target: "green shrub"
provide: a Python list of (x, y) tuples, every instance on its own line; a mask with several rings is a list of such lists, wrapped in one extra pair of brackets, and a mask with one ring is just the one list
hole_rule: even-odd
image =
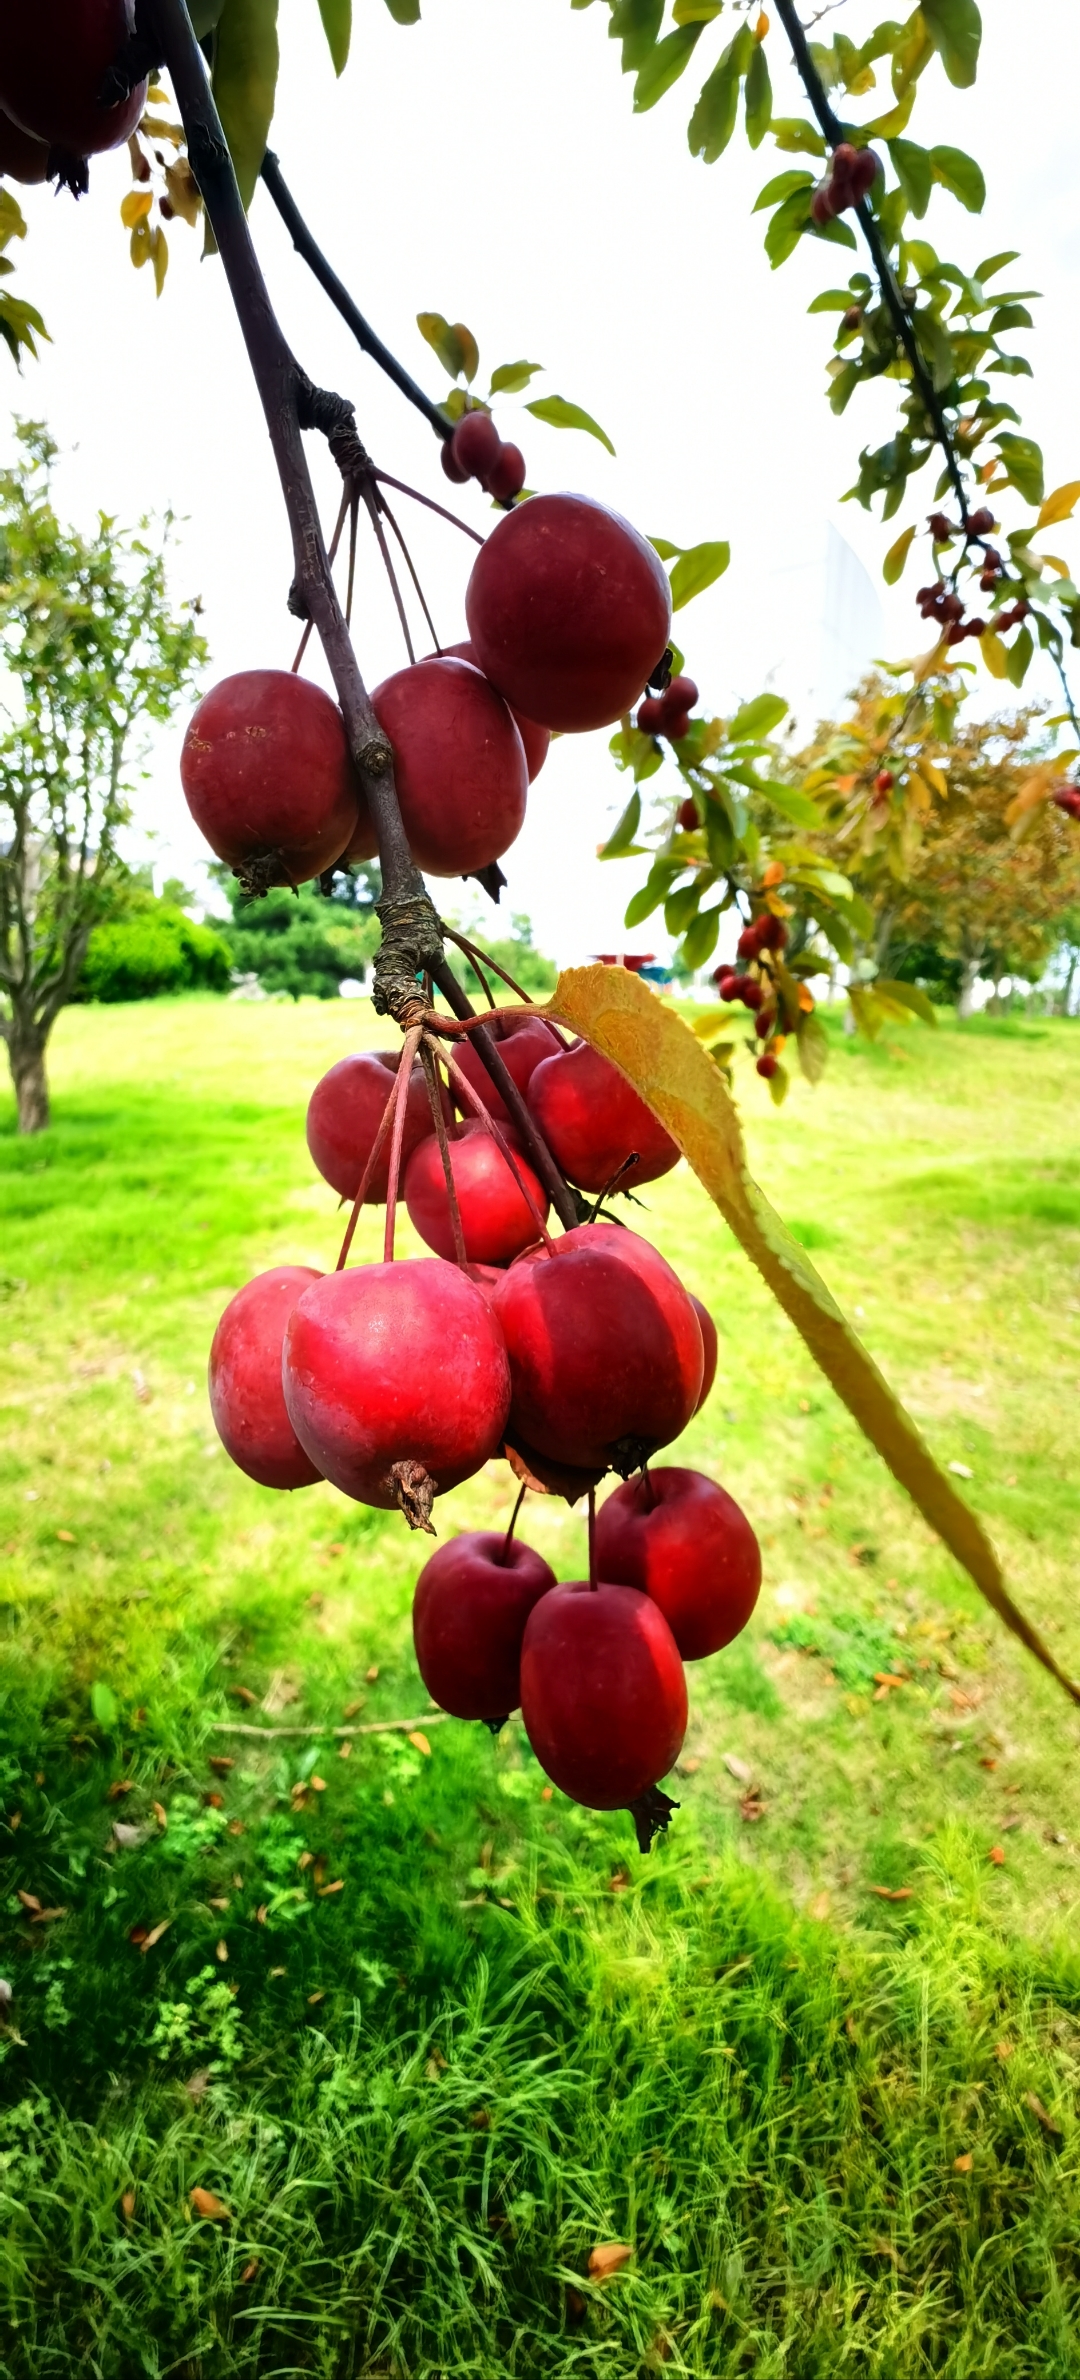
[(221, 936), (209, 926), (193, 923), (180, 908), (160, 900), (100, 924), (91, 933), (78, 991), (81, 1000), (108, 1002), (142, 999), (199, 988), (225, 992), (229, 986), (231, 967), (230, 954)]

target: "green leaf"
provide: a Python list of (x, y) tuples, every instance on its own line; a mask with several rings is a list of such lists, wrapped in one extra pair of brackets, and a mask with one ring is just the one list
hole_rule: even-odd
[(996, 337), (1003, 332), (1014, 328), (1033, 327), (1033, 320), (1026, 306), (1016, 303), (1002, 305), (993, 315), (988, 326), (988, 332), (991, 337)]
[(433, 349), (446, 370), (455, 378), (460, 376), (471, 382), (479, 366), (479, 352), (473, 335), (464, 324), (451, 324), (438, 313), (426, 312), (417, 315), (416, 321), (422, 336)]
[(664, 0), (614, 0), (609, 27), (609, 36), (622, 42), (622, 73), (639, 70), (657, 40), (664, 15)]
[(912, 524), (894, 543), (889, 550), (883, 562), (882, 572), (885, 582), (890, 585), (894, 584), (901, 578), (912, 541), (916, 533), (916, 525)]
[(686, 965), (693, 969), (703, 966), (714, 951), (718, 937), (721, 909), (715, 906), (700, 912), (687, 929), (683, 943), (683, 955)]
[(740, 82), (750, 63), (750, 54), (754, 46), (751, 29), (744, 24), (723, 53), (715, 69), (702, 88), (688, 127), (688, 141), (692, 155), (702, 157), (707, 164), (715, 162), (726, 148), (735, 126)]
[(1033, 653), (1033, 640), (1029, 630), (1025, 624), (1013, 644), (1005, 649), (1008, 679), (1014, 687), (1019, 688), (1022, 684)]
[(713, 21), (722, 11), (723, 0), (676, 0), (672, 13), (675, 24), (679, 26)]
[(925, 214), (930, 200), (933, 181), (930, 153), (922, 147), (905, 139), (897, 138), (888, 142), (889, 154), (905, 197), (913, 214), (919, 219)]
[(947, 78), (956, 88), (969, 88), (975, 83), (982, 27), (980, 13), (974, 0), (921, 0), (921, 12), (930, 40), (940, 56)]
[(601, 859), (610, 859), (623, 856), (633, 843), (640, 823), (641, 813), (641, 797), (636, 788), (606, 843), (601, 846), (597, 855)]
[[(386, 0), (387, 9), (396, 23), (403, 25), (413, 24), (420, 20), (420, 0)], [(574, 6), (574, 0), (570, 3)]]
[(651, 537), (647, 540), (653, 547), (660, 559), (665, 561), (673, 559), (681, 555), (684, 549), (662, 538)]
[(777, 1106), (782, 1105), (787, 1095), (790, 1079), (788, 1071), (781, 1062), (778, 1062), (775, 1071), (768, 1079), (768, 1090), (773, 1104)]
[(770, 804), (793, 824), (809, 831), (820, 830), (823, 823), (821, 813), (810, 797), (795, 788), (772, 781), (761, 788)]
[(703, 27), (700, 23), (693, 23), (673, 31), (651, 51), (637, 75), (633, 104), (635, 112), (646, 112), (660, 100), (679, 78), (688, 64)]
[(277, 27), (277, 0), (225, 0), (215, 37), (212, 84), (215, 100), (233, 161), (242, 202), (248, 209), (258, 180), (274, 110), (279, 58)]
[(768, 65), (763, 42), (756, 42), (747, 73), (745, 89), (745, 119), (748, 142), (752, 149), (757, 149), (768, 132), (772, 116), (773, 97)]
[(873, 990), (879, 1000), (887, 1001), (900, 1008), (909, 1011), (931, 1026), (937, 1027), (937, 1017), (932, 1003), (926, 993), (915, 984), (879, 977), (874, 981)]
[[(787, 198), (797, 190), (804, 190), (809, 194), (814, 186), (814, 176), (805, 169), (790, 169), (772, 178), (757, 196), (752, 212), (759, 212)], [(851, 302), (850, 298), (845, 297), (845, 305)]]
[(120, 1713), (120, 1705), (112, 1688), (105, 1681), (97, 1680), (91, 1685), (90, 1696), (91, 1711), (96, 1722), (102, 1727), (111, 1729), (116, 1726)]
[(976, 161), (959, 149), (946, 146), (935, 146), (929, 153), (930, 166), (934, 181), (950, 191), (969, 212), (981, 212), (985, 201), (986, 189), (984, 176)]
[[(318, 0), (321, 18), (336, 75), (340, 76), (347, 62), (350, 46), (352, 11), (352, 0)], [(419, 0), (414, 0), (415, 17), (419, 17)]]
[(763, 693), (741, 706), (727, 726), (727, 740), (734, 744), (767, 736), (787, 714), (790, 705), (776, 694)]
[(996, 253), (984, 260), (976, 269), (974, 278), (980, 282), (984, 282), (1006, 266), (1019, 259), (1020, 251), (1004, 251)]
[(8, 293), (0, 294), (0, 335), (7, 345), (16, 364), (20, 365), (20, 348), (25, 347), (32, 356), (36, 357), (35, 334), (48, 341), (50, 337), (39, 311), (31, 304)]
[(776, 148), (785, 153), (807, 154), (824, 160), (826, 153), (826, 143), (820, 132), (805, 119), (785, 119), (773, 117), (770, 129)]
[(797, 1032), (797, 1052), (801, 1070), (806, 1080), (812, 1085), (816, 1084), (823, 1074), (829, 1053), (828, 1037), (824, 1026), (816, 1013), (809, 1013), (801, 1022)]
[(730, 545), (725, 541), (708, 541), (683, 551), (671, 573), (672, 609), (678, 611), (718, 579), (727, 569), (730, 559)]
[(998, 432), (995, 441), (1009, 480), (1030, 503), (1041, 504), (1044, 493), (1044, 469), (1041, 449), (1032, 439), (1012, 432)]
[(593, 418), (580, 407), (557, 395), (532, 400), (525, 409), (535, 417), (551, 426), (584, 431), (594, 437), (614, 456), (615, 450), (607, 434)]
[(488, 393), (492, 397), (501, 392), (516, 393), (526, 387), (534, 374), (544, 369), (540, 364), (521, 361), (502, 365), (493, 372)]
[(803, 234), (810, 226), (809, 210), (812, 185), (796, 190), (777, 208), (766, 229), (764, 247), (772, 268), (776, 269), (794, 250)]
[(830, 312), (845, 312), (854, 305), (862, 302), (849, 290), (828, 290), (820, 293), (808, 306), (807, 313), (811, 315)]

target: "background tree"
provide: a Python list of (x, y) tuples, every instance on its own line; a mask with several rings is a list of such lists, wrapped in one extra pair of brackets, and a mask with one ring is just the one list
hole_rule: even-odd
[(296, 893), (278, 888), (257, 901), (246, 897), (227, 869), (215, 868), (211, 871), (230, 903), (230, 919), (214, 921), (237, 974), (255, 976), (264, 991), (329, 999), (337, 998), (342, 981), (364, 979), (379, 945), (380, 933), (374, 906), (380, 891), (379, 869), (369, 865), (350, 875), (335, 875), (329, 899), (323, 896), (316, 884), (304, 883)]
[(150, 869), (136, 871), (117, 887), (109, 917), (91, 929), (84, 962), (73, 999), (107, 1003), (139, 1000), (196, 989), (226, 992), (231, 978), (231, 954), (220, 934), (209, 925), (196, 922), (186, 913), (196, 896), (176, 878), (166, 881), (160, 899), (154, 893)]
[(158, 544), (149, 543), (147, 522), (133, 535), (102, 514), (91, 538), (60, 523), (52, 502), (53, 441), (41, 423), (20, 423), (18, 461), (0, 474), (0, 662), (10, 691), (0, 709), (0, 1025), (16, 1090), (19, 1131), (36, 1132), (50, 1120), (44, 1051), (57, 1014), (78, 984), (92, 928), (106, 915), (121, 867), (117, 849), (146, 723), (167, 721), (207, 653), (189, 605), (175, 612), (166, 589), (165, 552), (172, 523), (168, 515)]

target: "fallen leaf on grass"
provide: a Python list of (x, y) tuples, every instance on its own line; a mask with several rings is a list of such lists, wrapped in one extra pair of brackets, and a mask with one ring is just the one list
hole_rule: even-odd
[(68, 1544), (74, 1544), (76, 1541), (74, 1534), (70, 1531), (61, 1529), (56, 1532), (58, 1541)]
[(365, 1682), (369, 1684), (374, 1684), (377, 1680), (380, 1674), (378, 1664), (371, 1664), (365, 1674)]
[(973, 1480), (974, 1474), (970, 1466), (956, 1460), (948, 1461), (947, 1470), (953, 1475), (966, 1480)]
[(140, 1847), (147, 1838), (148, 1830), (145, 1826), (125, 1824), (119, 1821), (113, 1821), (112, 1833), (117, 1849), (134, 1849)]
[(268, 1917), (268, 1904), (259, 1904), (255, 1911), (255, 1916), (256, 1922), (262, 1926), (266, 1925)]
[(831, 1911), (831, 1893), (826, 1889), (818, 1893), (809, 1903), (807, 1907), (807, 1914), (816, 1921), (823, 1922), (828, 1919)]
[(257, 1705), (258, 1697), (250, 1688), (242, 1685), (233, 1685), (228, 1688), (229, 1695), (249, 1708)]
[(45, 1924), (69, 1914), (65, 1904), (51, 1907), (43, 1908), (31, 1914), (31, 1923)]
[(154, 1801), (151, 1806), (155, 1818), (159, 1827), (162, 1831), (166, 1830), (168, 1823), (167, 1813), (163, 1805), (158, 1801)]
[(135, 1779), (119, 1779), (110, 1784), (105, 1797), (107, 1801), (114, 1801), (123, 1797), (135, 1790)]
[(184, 2086), (185, 2092), (194, 2103), (198, 2103), (206, 2094), (211, 2080), (210, 2070), (206, 2068), (197, 2070), (188, 2078)]
[(166, 1918), (147, 1931), (137, 1928), (132, 1931), (130, 1938), (144, 1954), (155, 1946), (174, 1921)]
[(219, 1963), (227, 1963), (229, 1956), (228, 1946), (225, 1938), (220, 1938), (215, 1947), (215, 1955)]
[(42, 1905), (38, 1897), (22, 1888), (17, 1888), (17, 1897), (24, 1908), (31, 1913), (40, 1912)]
[(211, 1770), (217, 1774), (224, 1775), (231, 1771), (235, 1763), (231, 1756), (219, 1755), (211, 1755), (208, 1764)]
[(245, 2266), (239, 2278), (239, 2282), (241, 2286), (248, 2284), (257, 2275), (259, 2268), (259, 2259), (251, 2259)]
[(339, 1879), (317, 1886), (318, 1897), (327, 1897), (338, 1893), (344, 1889), (344, 1879)]
[(752, 1780), (752, 1770), (738, 1755), (732, 1752), (724, 1752), (723, 1757), (724, 1764), (729, 1773), (736, 1781), (749, 1785)]
[(414, 1748), (427, 1757), (431, 1757), (431, 1746), (428, 1738), (421, 1729), (408, 1732), (407, 1740)]
[(120, 2203), (122, 2213), (125, 2219), (129, 2221), (133, 2218), (136, 2204), (136, 2193), (134, 2188), (128, 2188), (122, 2195)]
[(230, 2210), (219, 2197), (209, 2190), (196, 2186), (191, 2189), (189, 2196), (196, 2213), (200, 2218), (216, 2221), (227, 2221), (232, 2219)]
[(763, 1818), (767, 1811), (768, 1806), (760, 1797), (756, 1790), (746, 1794), (739, 1802), (740, 1816), (745, 1823), (753, 1823)]
[(366, 1697), (361, 1697), (354, 1700), (345, 1706), (342, 1715), (344, 1721), (349, 1721), (356, 1717), (365, 1707)]
[(276, 1716), (291, 1703), (299, 1699), (299, 1687), (289, 1679), (284, 1671), (279, 1670), (273, 1674), (262, 1703), (263, 1712), (268, 1716)]
[(312, 2006), (316, 2005), (322, 2001), (326, 1996), (324, 1990), (318, 1990), (307, 1995), (307, 2005)]
[(605, 2243), (597, 2246), (591, 2251), (588, 2262), (589, 2276), (596, 2281), (604, 2281), (620, 2270), (634, 2256), (632, 2247), (623, 2243)]
[(999, 2041), (995, 2046), (994, 2054), (1000, 2062), (1006, 2062), (1014, 2053), (1015, 2045), (1006, 2041)]
[(1024, 2103), (1034, 2115), (1042, 2127), (1049, 2133), (1061, 2137), (1061, 2128), (1050, 2114), (1035, 2091), (1029, 2091), (1024, 2094)]
[(352, 1756), (353, 1746), (351, 1739), (346, 1739), (339, 1745), (339, 1757), (346, 1760)]
[(973, 2157), (971, 2153), (964, 2153), (957, 2156), (953, 2161), (953, 2170), (962, 2173), (970, 2173), (973, 2166)]
[(987, 1855), (990, 1862), (999, 1867), (1006, 1865), (1006, 1851), (999, 1843), (990, 1847)]
[(904, 1902), (913, 1897), (913, 1887), (890, 1888), (876, 1884), (869, 1887), (871, 1894), (891, 1902)]

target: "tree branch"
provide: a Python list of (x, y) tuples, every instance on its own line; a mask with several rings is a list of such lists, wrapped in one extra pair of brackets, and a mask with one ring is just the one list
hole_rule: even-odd
[[(502, 1057), (497, 1042), (486, 1027), (479, 1027), (468, 1037), (482, 1059), (506, 1107), (558, 1215), (566, 1228), (572, 1228), (582, 1219), (577, 1204)], [(476, 1013), (446, 958), (431, 968), (432, 979), (457, 1017), (465, 1020)]]
[[(872, 259), (881, 290), (912, 371), (912, 375), (934, 429), (935, 441), (941, 446), (966, 535), (969, 517), (966, 491), (944, 409), (921, 352), (911, 320), (869, 202), (862, 199), (854, 209)], [(821, 130), (830, 146), (834, 149), (848, 138), (847, 132), (832, 110), (824, 85), (810, 55), (807, 39), (793, 0), (776, 0), (777, 12), (789, 40), (797, 69)]]
[(261, 177), (297, 250), (363, 349), (425, 418), (443, 441), (451, 436), (454, 425), (438, 405), (431, 400), (375, 333), (317, 244), (285, 182), (277, 156), (268, 149), (262, 162)]
[(301, 617), (310, 617), (321, 640), (342, 711), (355, 767), (375, 824), (383, 882), (379, 912), (385, 935), (375, 966), (375, 1007), (402, 1022), (420, 999), (416, 971), (441, 959), (442, 942), (435, 910), (408, 848), (394, 785), (392, 750), (373, 713), (333, 582), (301, 435), (304, 426), (323, 429), (342, 467), (358, 447), (352, 409), (344, 400), (313, 386), (296, 361), (277, 322), (255, 251), (214, 99), (184, 0), (146, 0), (145, 14), (160, 43), (185, 129), (189, 159), (213, 230), (264, 411), (292, 535), (295, 574), (291, 606)]

